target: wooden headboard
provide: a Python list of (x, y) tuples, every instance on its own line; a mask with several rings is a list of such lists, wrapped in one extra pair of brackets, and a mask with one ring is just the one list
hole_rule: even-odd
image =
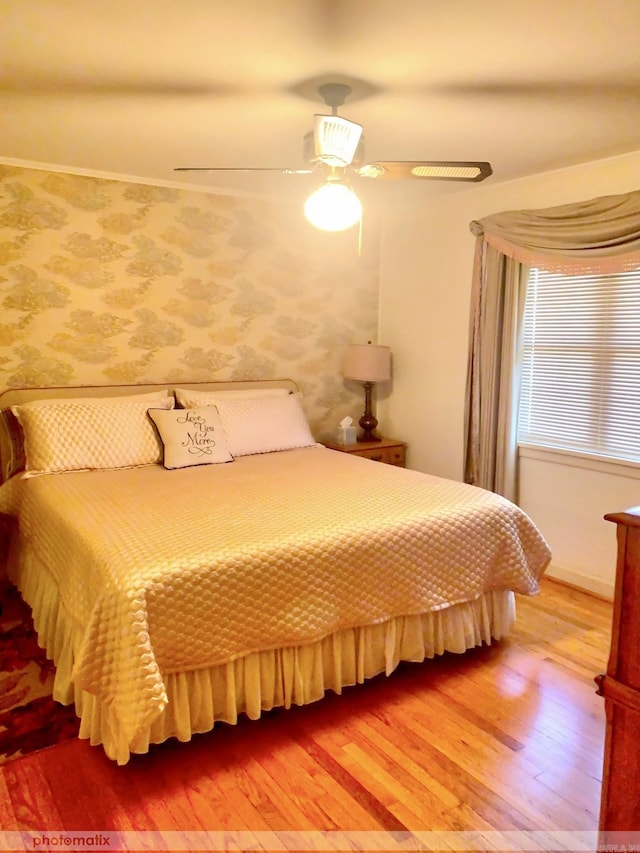
[(269, 379), (265, 380), (205, 382), (180, 382), (151, 384), (88, 386), (47, 387), (4, 390), (0, 395), (0, 409), (34, 400), (76, 397), (105, 397), (150, 392), (164, 389), (171, 390), (176, 387), (197, 390), (218, 390), (264, 388), (286, 388), (293, 393), (299, 390), (296, 383), (289, 379)]

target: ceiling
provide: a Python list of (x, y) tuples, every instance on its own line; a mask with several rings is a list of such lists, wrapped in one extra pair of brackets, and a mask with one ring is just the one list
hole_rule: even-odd
[[(354, 91), (339, 113), (364, 125), (366, 160), (489, 160), (493, 166), (492, 183), (640, 149), (640, 2), (636, 0), (269, 0), (0, 0), (0, 160), (56, 165), (75, 171), (261, 192), (275, 187), (267, 173), (232, 175), (174, 173), (174, 166), (266, 167), (303, 168), (302, 137), (312, 126), (313, 112), (329, 112), (317, 94), (318, 82), (348, 82)], [(291, 187), (309, 179), (289, 176), (276, 180)], [(438, 190), (474, 186), (438, 182)], [(437, 182), (422, 182), (419, 191), (430, 192)]]

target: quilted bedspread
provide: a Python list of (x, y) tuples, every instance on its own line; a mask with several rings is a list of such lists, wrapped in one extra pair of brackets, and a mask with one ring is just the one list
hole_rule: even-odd
[(53, 474), (21, 480), (18, 512), (22, 534), (56, 580), (65, 613), (80, 626), (84, 639), (76, 659), (74, 679), (112, 709), (129, 739), (148, 725), (167, 704), (162, 674), (209, 667), (258, 650), (312, 643), (339, 629), (377, 623), (399, 615), (418, 614), (474, 599), (489, 590), (506, 589), (532, 595), (550, 558), (548, 546), (529, 518), (508, 500), (478, 488), (316, 447), (238, 458), (232, 463), (171, 470), (156, 464), (132, 469)]

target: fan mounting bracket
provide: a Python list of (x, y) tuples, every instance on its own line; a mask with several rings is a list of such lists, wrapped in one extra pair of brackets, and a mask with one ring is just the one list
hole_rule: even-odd
[(327, 83), (319, 86), (318, 91), (325, 103), (332, 108), (333, 115), (337, 115), (337, 108), (343, 105), (346, 99), (352, 91), (351, 87), (345, 84), (339, 83)]

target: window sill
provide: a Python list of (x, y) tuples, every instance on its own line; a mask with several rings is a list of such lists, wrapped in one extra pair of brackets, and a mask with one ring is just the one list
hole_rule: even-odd
[(640, 480), (640, 463), (581, 452), (521, 443), (518, 447), (518, 458), (537, 460), (565, 466), (575, 467), (615, 476), (620, 476)]

